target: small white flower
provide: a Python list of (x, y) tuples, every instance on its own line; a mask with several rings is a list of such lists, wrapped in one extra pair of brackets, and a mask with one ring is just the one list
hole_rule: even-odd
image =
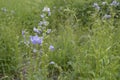
[(103, 18), (103, 19), (107, 19), (111, 18), (111, 15), (105, 14)]
[(43, 7), (45, 8), (41, 11), (46, 12), (50, 12), (50, 8), (48, 7)]
[(47, 33), (48, 35), (51, 31), (51, 29), (47, 29)]
[(93, 7), (98, 7), (98, 5), (99, 4), (95, 3), (94, 2)]
[(52, 65), (56, 63), (53, 61), (52, 61), (48, 64), (52, 64)]
[(99, 5), (98, 7), (96, 7), (97, 10), (101, 10), (100, 9)]
[(43, 22), (44, 26), (46, 26), (50, 23), (49, 22), (44, 20)]
[(34, 27), (33, 30), (35, 32), (40, 34), (40, 30), (38, 30), (38, 29)]
[(30, 42), (31, 41), (24, 41), (24, 45), (25, 43), (28, 47), (30, 43)]
[(45, 8), (41, 11), (45, 12), (49, 13), (48, 14), (49, 17), (51, 15), (50, 8), (48, 7), (43, 7)]
[(106, 5), (108, 3), (106, 2), (102, 2), (102, 5)]
[(48, 26), (49, 22), (45, 20), (44, 21), (40, 21), (38, 24), (38, 26), (44, 26), (42, 25), (47, 26)]
[(45, 17), (45, 14), (42, 14), (40, 15), (42, 19), (43, 18)]
[(33, 49), (33, 53), (36, 53), (38, 50), (37, 49)]
[(42, 26), (43, 25), (43, 21), (40, 21), (38, 24), (38, 26)]

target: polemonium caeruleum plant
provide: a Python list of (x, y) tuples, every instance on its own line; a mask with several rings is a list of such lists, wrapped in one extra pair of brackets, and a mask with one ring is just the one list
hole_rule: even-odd
[[(29, 44), (27, 44), (27, 48), (28, 46), (30, 51), (27, 52), (33, 52), (28, 54), (31, 54), (28, 56), (31, 56), (29, 62), (30, 63), (29, 66), (33, 64), (34, 64), (33, 69), (32, 73), (33, 71), (35, 74), (38, 70), (42, 68), (42, 67), (39, 66), (43, 64), (40, 63), (47, 61), (45, 60), (45, 56), (48, 54), (44, 54), (45, 52), (44, 50), (52, 51), (53, 53), (54, 49), (54, 47), (55, 46), (51, 45), (50, 46), (45, 44), (49, 44), (45, 41), (47, 41), (47, 37), (50, 36), (47, 34), (50, 34), (52, 30), (49, 28), (48, 29), (49, 21), (47, 19), (49, 18), (47, 17), (51, 15), (51, 12), (49, 7), (48, 7), (44, 7), (42, 11), (43, 13), (39, 16), (41, 17), (41, 21), (39, 22), (37, 27), (33, 27), (33, 34), (31, 35), (27, 34), (29, 33), (24, 30), (23, 29), (22, 34), (24, 38), (24, 43), (29, 42)], [(42, 55), (44, 60), (43, 62), (42, 60)], [(47, 48), (45, 47), (49, 47), (49, 49)], [(54, 64), (53, 62), (50, 64)], [(27, 75), (30, 77), (32, 76)], [(35, 70), (34, 68), (35, 66)], [(35, 59), (37, 60), (34, 60)]]
[[(35, 32), (33, 36), (31, 35), (28, 41), (28, 42), (32, 42), (30, 43), (35, 45), (37, 44), (41, 44), (40, 45), (44, 42), (44, 38), (46, 38), (47, 34), (50, 34), (52, 30), (47, 28), (48, 24), (49, 26), (49, 21), (47, 19), (49, 18), (47, 17), (51, 15), (51, 11), (49, 7), (44, 7), (42, 11), (43, 13), (39, 16), (43, 19), (38, 23), (38, 27), (34, 27), (33, 30), (33, 32)], [(25, 33), (26, 33), (23, 29), (22, 34), (24, 37), (25, 39)]]

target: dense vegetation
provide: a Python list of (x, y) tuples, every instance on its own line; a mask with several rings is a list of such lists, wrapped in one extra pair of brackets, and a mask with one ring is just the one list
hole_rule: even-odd
[(120, 0), (0, 0), (0, 58), (0, 80), (120, 80)]

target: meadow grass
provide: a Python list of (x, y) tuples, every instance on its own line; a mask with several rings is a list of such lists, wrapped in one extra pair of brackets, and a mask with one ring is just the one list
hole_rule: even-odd
[[(119, 80), (120, 78), (120, 38), (120, 17), (119, 13), (120, 5), (111, 6), (112, 0), (106, 0), (107, 4), (103, 5), (101, 0), (43, 0), (4, 0), (0, 0), (0, 30), (0, 80)], [(95, 3), (98, 3), (97, 7), (92, 5)], [(41, 38), (41, 42), (37, 41)], [(36, 34), (40, 37), (35, 37)], [(37, 40), (33, 39), (34, 37), (38, 39)], [(45, 17), (41, 17), (42, 14)], [(43, 21), (42, 25), (40, 22)], [(98, 10), (99, 8), (100, 6), (100, 10)]]

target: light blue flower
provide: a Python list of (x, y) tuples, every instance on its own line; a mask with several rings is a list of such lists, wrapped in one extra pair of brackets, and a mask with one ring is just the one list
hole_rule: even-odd
[(30, 36), (30, 40), (32, 43), (33, 44), (42, 44), (43, 40), (43, 38), (38, 37), (38, 35), (34, 36)]
[(25, 31), (23, 29), (22, 31), (22, 35), (25, 35)]
[(111, 17), (111, 15), (105, 14), (103, 18), (106, 19), (112, 18)]
[(54, 46), (52, 45), (50, 45), (49, 48), (50, 51), (54, 51)]
[(94, 3), (93, 6), (95, 8), (98, 10), (100, 10), (100, 8), (98, 4), (96, 3)]
[(40, 34), (40, 30), (39, 30), (35, 27), (34, 26), (33, 31)]

